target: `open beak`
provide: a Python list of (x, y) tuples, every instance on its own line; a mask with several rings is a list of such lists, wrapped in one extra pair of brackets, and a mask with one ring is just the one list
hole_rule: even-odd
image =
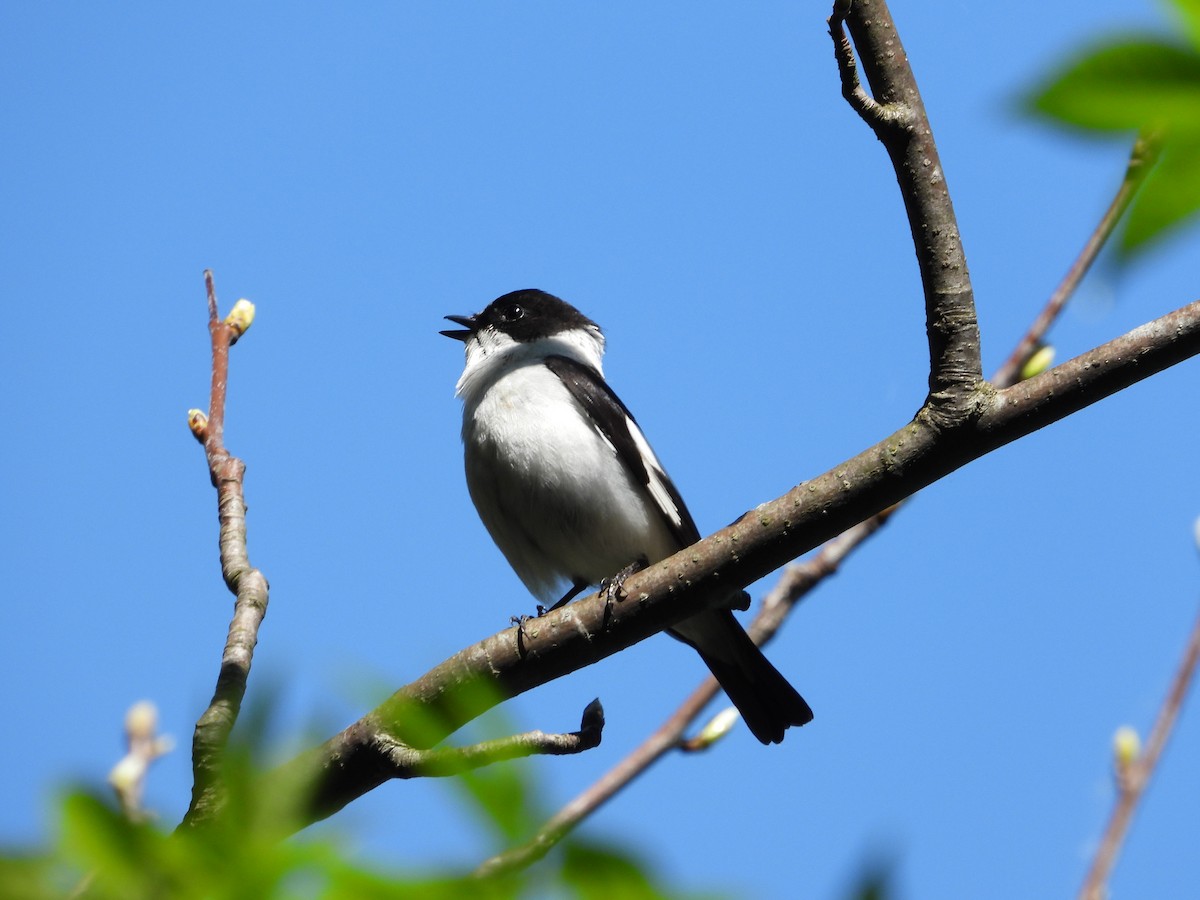
[(476, 316), (449, 315), (444, 317), (450, 321), (463, 326), (465, 330), (453, 329), (440, 331), (440, 334), (462, 342), (466, 342), (474, 334), (476, 322)]

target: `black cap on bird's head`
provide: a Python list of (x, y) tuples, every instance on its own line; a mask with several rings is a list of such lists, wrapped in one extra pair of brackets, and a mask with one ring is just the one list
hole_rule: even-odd
[(489, 328), (502, 332), (518, 342), (529, 342), (565, 331), (589, 327), (598, 330), (598, 326), (572, 306), (559, 298), (538, 289), (524, 289), (508, 293), (496, 299), (481, 312), (471, 316), (449, 315), (444, 318), (464, 327), (460, 329), (442, 330), (440, 334), (466, 343), (476, 332)]

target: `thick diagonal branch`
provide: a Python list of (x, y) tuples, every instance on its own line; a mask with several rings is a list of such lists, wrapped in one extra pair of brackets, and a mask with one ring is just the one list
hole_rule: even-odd
[(461, 651), (406, 687), (354, 725), (284, 767), (279, 778), (299, 770), (313, 774), (315, 789), (305, 819), (327, 816), (391, 776), (377, 765), (373, 744), (381, 733), (414, 747), (430, 746), (496, 703), (600, 660), (694, 614), (702, 605), (722, 602), (731, 585), (744, 586), (979, 457), (1200, 352), (1200, 305), (1198, 301), (1035, 378), (1001, 391), (986, 385), (969, 401), (981, 410), (971, 426), (948, 433), (918, 418), (894, 434), (827, 473), (742, 516), (736, 523), (626, 581), (626, 600), (610, 605), (598, 594), (526, 624), (520, 636), (511, 628)]

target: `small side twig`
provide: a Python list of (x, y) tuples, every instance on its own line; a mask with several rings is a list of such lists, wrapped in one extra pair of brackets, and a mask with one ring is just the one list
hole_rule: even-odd
[(212, 377), (208, 415), (193, 409), (189, 414), (189, 426), (204, 448), (211, 480), (217, 491), (220, 562), (225, 583), (236, 598), (214, 695), (194, 730), (192, 752), (194, 781), (191, 804), (182, 824), (189, 825), (210, 814), (220, 801), (217, 788), (220, 760), (241, 708), (260, 625), (266, 613), (269, 589), (264, 575), (249, 563), (246, 539), (246, 509), (243, 490), (245, 464), (227, 451), (223, 439), (230, 347), (249, 326), (253, 318), (253, 305), (240, 300), (224, 320), (219, 318), (211, 270), (204, 271), (212, 352)]
[(858, 114), (874, 128), (888, 128), (906, 125), (909, 117), (907, 108), (900, 104), (882, 105), (870, 96), (861, 85), (851, 43), (844, 29), (844, 23), (851, 7), (851, 0), (837, 0), (834, 5), (834, 11), (828, 22), (829, 32), (835, 44), (835, 57), (838, 67), (843, 97)]
[(1122, 769), (1118, 781), (1118, 797), (1096, 853), (1079, 893), (1080, 900), (1102, 900), (1106, 895), (1106, 886), (1136, 809), (1155, 770), (1172, 732), (1200, 660), (1200, 617), (1198, 617), (1147, 742), (1145, 752)]
[(1143, 135), (1135, 141), (1125, 173), (1115, 195), (1079, 254), (1068, 270), (1043, 309), (994, 376), (993, 383), (1000, 387), (1006, 387), (1017, 381), (1022, 368), (1037, 349), (1107, 242), (1137, 193), (1157, 158), (1160, 148), (1160, 141), (1154, 135)]
[(630, 780), (666, 753), (677, 746), (684, 730), (717, 692), (716, 679), (708, 678), (675, 713), (640, 746), (587, 790), (565, 806), (539, 829), (529, 841), (485, 860), (472, 874), (478, 878), (487, 878), (522, 869), (542, 858), (583, 819), (592, 813)]
[[(592, 749), (600, 744), (604, 725), (603, 708), (598, 698), (587, 705), (582, 715), (580, 730), (568, 733), (548, 733), (538, 730), (482, 742), (469, 746), (432, 749), (419, 749), (390, 741), (384, 752), (393, 767), (389, 777), (402, 779), (420, 777), (448, 777), (503, 761), (535, 755), (572, 755)], [(380, 741), (390, 740), (381, 734)]]

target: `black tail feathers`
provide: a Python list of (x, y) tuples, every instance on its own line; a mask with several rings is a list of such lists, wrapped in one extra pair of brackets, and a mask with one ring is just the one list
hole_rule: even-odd
[[(761, 652), (729, 612), (720, 615), (726, 619), (719, 644), (710, 637), (700, 643), (689, 639), (741, 715), (747, 726), (757, 739), (764, 744), (782, 742), (787, 727), (804, 725), (813, 719), (813, 713), (807, 702)], [(711, 632), (713, 623), (710, 619), (705, 630)]]

